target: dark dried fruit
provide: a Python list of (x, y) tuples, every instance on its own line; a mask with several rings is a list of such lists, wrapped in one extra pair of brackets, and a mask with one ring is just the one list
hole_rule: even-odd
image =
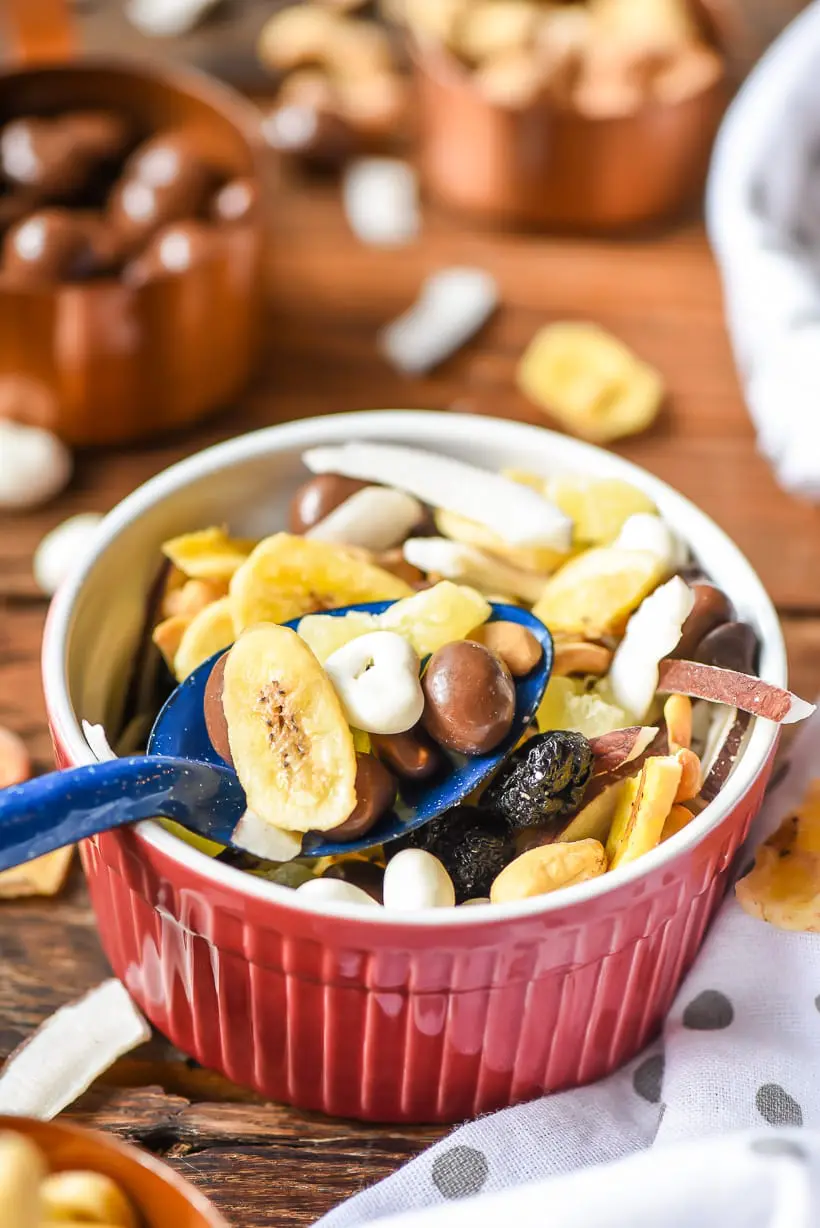
[(550, 731), (530, 739), (507, 759), (482, 796), (480, 805), (501, 814), (513, 829), (524, 827), (544, 827), (558, 817), (571, 814), (579, 807), (592, 772), (593, 758), (589, 743), (582, 734), (568, 731)]
[(460, 806), (447, 811), (427, 824), (388, 846), (388, 855), (394, 855), (403, 848), (420, 848), (436, 856), (446, 868), (454, 884), (457, 904), (469, 899), (488, 896), (493, 881), (516, 854), (504, 821), (490, 811), (471, 806)]

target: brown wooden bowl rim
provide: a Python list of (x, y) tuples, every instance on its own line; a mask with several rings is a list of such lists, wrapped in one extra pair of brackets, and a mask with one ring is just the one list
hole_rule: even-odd
[(207, 1197), (167, 1165), (145, 1150), (98, 1130), (58, 1121), (47, 1121), (26, 1117), (0, 1116), (0, 1131), (17, 1131), (35, 1138), (39, 1145), (38, 1136), (45, 1134), (44, 1149), (49, 1160), (49, 1135), (61, 1135), (83, 1140), (102, 1151), (115, 1152), (130, 1165), (147, 1170), (166, 1184), (173, 1187), (187, 1202), (209, 1228), (229, 1228), (229, 1224), (213, 1206)]
[(724, 101), (729, 74), (725, 55), (719, 47), (711, 46), (721, 58), (722, 72), (715, 81), (687, 97), (674, 102), (664, 102), (649, 98), (636, 110), (623, 115), (611, 116), (597, 116), (584, 114), (571, 106), (550, 96), (546, 88), (535, 98), (525, 104), (499, 102), (487, 97), (476, 83), (475, 74), (444, 44), (432, 40), (422, 42), (408, 30), (408, 52), (414, 69), (443, 87), (456, 88), (473, 96), (475, 101), (492, 110), (522, 114), (534, 113), (545, 109), (564, 119), (571, 119), (577, 123), (601, 129), (611, 126), (627, 124), (640, 125), (651, 115), (682, 111), (693, 104), (712, 99), (716, 107)]

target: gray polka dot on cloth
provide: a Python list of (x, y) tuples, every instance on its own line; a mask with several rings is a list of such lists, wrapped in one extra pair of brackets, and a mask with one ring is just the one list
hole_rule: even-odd
[(683, 1013), (683, 1026), (693, 1030), (719, 1030), (730, 1026), (734, 1017), (733, 1007), (727, 996), (716, 990), (704, 990), (688, 1004)]
[(800, 1106), (795, 1099), (784, 1090), (780, 1085), (772, 1083), (763, 1085), (757, 1091), (755, 1100), (757, 1109), (760, 1114), (769, 1124), (777, 1126), (803, 1126), (803, 1115)]
[(815, 1006), (818, 1011), (820, 1011), (820, 995), (818, 995), (815, 999)]
[(751, 1142), (751, 1150), (757, 1154), (775, 1158), (790, 1158), (802, 1161), (808, 1161), (809, 1156), (806, 1150), (799, 1144), (789, 1139), (775, 1138), (757, 1139)]
[(633, 1086), (636, 1093), (644, 1099), (651, 1103), (656, 1104), (660, 1102), (664, 1069), (664, 1054), (656, 1054), (643, 1061), (635, 1070), (633, 1076)]
[(432, 1181), (443, 1197), (450, 1200), (468, 1197), (478, 1193), (486, 1182), (489, 1171), (487, 1159), (483, 1152), (474, 1148), (465, 1146), (455, 1146), (441, 1153), (434, 1161), (432, 1169)]

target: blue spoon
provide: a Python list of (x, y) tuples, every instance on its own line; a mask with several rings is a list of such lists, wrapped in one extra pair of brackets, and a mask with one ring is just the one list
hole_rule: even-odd
[[(206, 683), (219, 653), (198, 667), (170, 696), (156, 719), (145, 756), (134, 756), (53, 773), (0, 791), (0, 872), (85, 838), (147, 818), (166, 817), (215, 842), (253, 853), (233, 840), (233, 832), (246, 807), (245, 795), (236, 775), (214, 751), (205, 726), (203, 701)], [(516, 711), (512, 728), (502, 744), (490, 753), (472, 757), (448, 754), (448, 768), (439, 777), (412, 785), (402, 784), (398, 802), (362, 839), (334, 843), (332, 834), (310, 833), (303, 840), (303, 855), (322, 856), (350, 852), (393, 840), (463, 802), (495, 770), (531, 724), (550, 676), (553, 660), (552, 639), (543, 624), (523, 608), (494, 603), (490, 621), (510, 621), (526, 626), (544, 647), (541, 661), (529, 675), (516, 681)], [(326, 611), (335, 618), (352, 610), (381, 614), (392, 602), (379, 602)], [(286, 625), (298, 628), (299, 618)]]

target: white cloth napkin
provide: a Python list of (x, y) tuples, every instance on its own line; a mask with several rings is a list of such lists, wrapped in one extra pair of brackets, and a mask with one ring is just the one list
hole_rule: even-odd
[(783, 33), (754, 70), (731, 107), (718, 138), (707, 193), (707, 227), (722, 275), (729, 328), (738, 367), (761, 450), (773, 464), (780, 483), (789, 490), (820, 500), (820, 154), (820, 4), (815, 2)]
[[(621, 1071), (593, 1086), (548, 1097), (467, 1123), (386, 1180), (349, 1200), (322, 1220), (320, 1228), (339, 1228), (375, 1222), (411, 1228), (464, 1228), (509, 1222), (520, 1228), (581, 1228), (811, 1228), (820, 1225), (820, 935), (786, 933), (745, 915), (730, 892), (669, 1015), (662, 1040)], [(801, 730), (782, 778), (773, 786), (738, 863), (745, 871), (753, 849), (802, 798), (809, 780), (820, 773), (820, 708)]]

